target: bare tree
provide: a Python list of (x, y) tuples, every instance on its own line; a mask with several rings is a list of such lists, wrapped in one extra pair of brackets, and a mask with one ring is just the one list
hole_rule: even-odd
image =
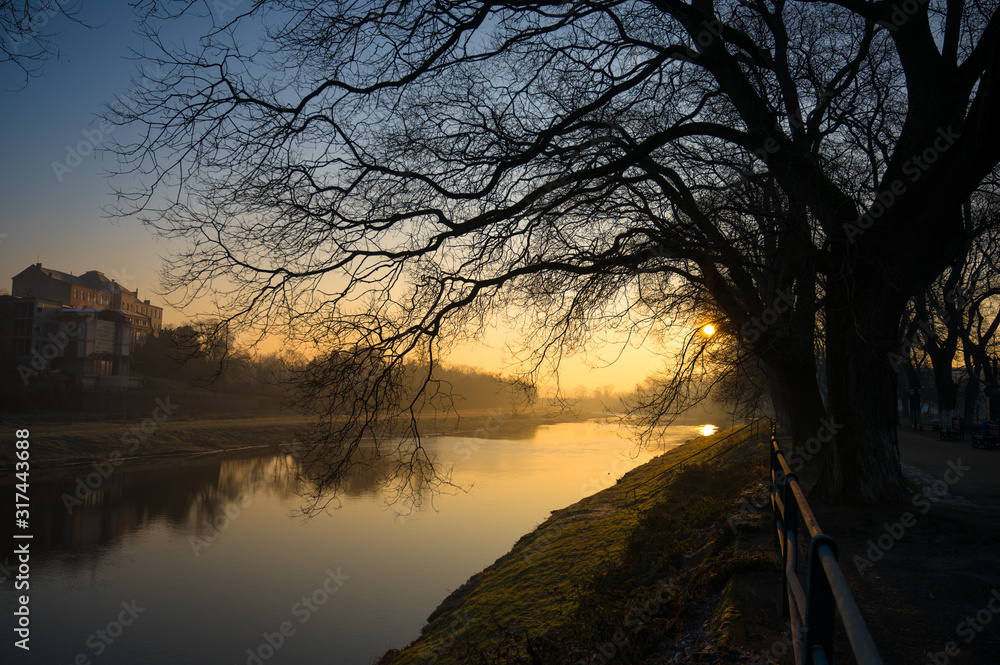
[(962, 290), (954, 295), (954, 299), (961, 307), (962, 316), (958, 327), (969, 383), (966, 392), (966, 420), (969, 420), (981, 390), (990, 404), (989, 415), (995, 419), (1000, 411), (1000, 346), (998, 334), (1000, 330), (1000, 265), (996, 262), (1000, 245), (1000, 234), (994, 227), (991, 232), (980, 235), (974, 243)]
[[(853, 502), (904, 495), (895, 439), (895, 377), (890, 359), (905, 305), (960, 256), (966, 240), (959, 207), (997, 166), (1000, 150), (997, 4), (932, 1), (909, 8), (863, 0), (687, 3), (670, 0), (506, 3), (461, 2), (365, 4), (289, 0), (256, 3), (212, 30), (195, 51), (158, 43), (153, 10), (147, 34), (160, 51), (151, 57), (167, 75), (115, 104), (113, 120), (138, 125), (142, 140), (118, 147), (125, 174), (144, 176), (140, 186), (121, 189), (121, 212), (142, 212), (154, 230), (188, 244), (171, 266), (171, 287), (217, 292), (229, 323), (284, 332), (327, 347), (328, 366), (313, 383), (319, 420), (332, 424), (342, 380), (368, 361), (379, 369), (349, 427), (320, 428), (354, 443), (326, 443), (346, 463), (362, 454), (356, 436), (385, 417), (414, 423), (419, 400), (399, 400), (390, 386), (404, 359), (418, 354), (431, 368), (449, 342), (504, 312), (525, 335), (527, 369), (543, 369), (603, 331), (642, 337), (696, 322), (684, 316), (692, 297), (725, 315), (721, 327), (757, 357), (796, 437), (813, 436), (825, 415), (839, 425), (838, 437), (824, 447), (819, 491)], [(821, 398), (815, 349), (821, 316), (828, 404)]]
[(934, 378), (940, 415), (943, 424), (949, 424), (958, 406), (959, 383), (956, 378), (956, 359), (961, 349), (970, 383), (965, 395), (972, 398), (965, 411), (966, 421), (971, 418), (980, 385), (992, 385), (991, 366), (988, 349), (997, 327), (991, 319), (994, 304), (1000, 294), (1000, 274), (995, 260), (998, 232), (997, 201), (990, 197), (978, 196), (963, 207), (966, 230), (967, 246), (962, 255), (922, 293), (914, 297), (904, 319), (903, 343), (897, 364), (906, 369), (911, 385), (916, 379), (915, 357), (929, 359)]
[(31, 78), (39, 75), (45, 63), (51, 59), (60, 55), (59, 41), (62, 29), (59, 24), (74, 23), (85, 27), (89, 27), (80, 17), (83, 0), (0, 0), (0, 63), (19, 71), (25, 87)]

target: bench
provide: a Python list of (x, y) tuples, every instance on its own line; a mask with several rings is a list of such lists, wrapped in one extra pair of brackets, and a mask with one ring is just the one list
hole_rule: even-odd
[(964, 424), (962, 418), (953, 418), (951, 422), (950, 428), (941, 427), (939, 431), (939, 436), (941, 440), (964, 440)]
[(1000, 448), (1000, 424), (996, 423), (990, 423), (986, 425), (986, 435), (980, 434), (973, 435), (973, 447), (980, 448), (987, 448), (989, 449)]

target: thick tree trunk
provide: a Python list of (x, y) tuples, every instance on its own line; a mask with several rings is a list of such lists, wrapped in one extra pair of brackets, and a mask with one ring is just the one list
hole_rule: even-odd
[(958, 386), (952, 376), (952, 358), (946, 361), (942, 358), (937, 361), (933, 361), (935, 381), (938, 397), (938, 409), (942, 426), (950, 426), (951, 420), (955, 413), (957, 406)]
[(776, 409), (777, 421), (783, 433), (792, 434), (793, 448), (787, 457), (792, 470), (801, 474), (805, 472), (814, 478), (823, 462), (819, 453), (816, 436), (823, 429), (826, 418), (826, 409), (822, 399), (817, 376), (816, 361), (811, 338), (804, 334), (795, 340), (787, 338), (775, 346), (780, 352), (766, 352), (762, 358), (768, 374), (769, 386)]
[(907, 298), (873, 281), (861, 287), (849, 280), (834, 278), (828, 283), (827, 312), (826, 322), (829, 430), (822, 448), (823, 468), (814, 492), (821, 496), (845, 503), (873, 503), (883, 500), (899, 500), (905, 498), (906, 492), (901, 469), (895, 425), (897, 377), (892, 359), (899, 347), (896, 333)]
[(784, 413), (779, 414), (779, 425), (790, 433), (795, 441), (802, 441), (815, 435), (826, 415), (826, 411), (821, 398), (816, 377), (815, 367), (802, 366), (798, 363), (789, 362), (771, 369), (771, 390), (776, 396), (776, 403), (783, 405)]

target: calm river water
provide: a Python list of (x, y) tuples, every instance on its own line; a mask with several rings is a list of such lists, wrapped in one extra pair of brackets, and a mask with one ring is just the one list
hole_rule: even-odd
[[(445, 465), (453, 465), (453, 480), (469, 491), (439, 496), (402, 516), (379, 489), (361, 477), (336, 508), (307, 520), (293, 515), (301, 506), (292, 457), (270, 450), (127, 462), (118, 467), (84, 505), (66, 505), (63, 495), (75, 493), (78, 479), (93, 471), (93, 467), (33, 471), (31, 487), (30, 653), (13, 647), (15, 596), (8, 536), (2, 548), (2, 662), (47, 665), (263, 665), (368, 665), (391, 647), (402, 647), (417, 636), (427, 616), (449, 592), (508, 551), (514, 542), (556, 510), (609, 485), (626, 471), (659, 453), (661, 449), (638, 454), (614, 425), (591, 421), (539, 427), (517, 439), (442, 437), (427, 441)], [(701, 427), (673, 426), (665, 438), (663, 450), (701, 434)], [(8, 502), (14, 491), (9, 473), (0, 480), (0, 491)]]

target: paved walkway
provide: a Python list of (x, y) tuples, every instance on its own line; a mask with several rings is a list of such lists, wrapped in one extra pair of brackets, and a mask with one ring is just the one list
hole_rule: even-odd
[[(1000, 664), (1000, 622), (994, 621), (971, 628), (964, 623), (985, 608), (1000, 585), (1000, 450), (973, 449), (970, 435), (963, 441), (942, 441), (936, 432), (916, 432), (900, 427), (898, 437), (904, 474), (912, 481), (918, 493), (909, 504), (860, 507), (829, 506), (818, 501), (813, 506), (823, 530), (837, 538), (841, 564), (886, 665), (938, 663), (953, 665)], [(947, 494), (938, 494), (947, 484)]]
[(985, 450), (972, 447), (971, 435), (967, 434), (964, 441), (942, 441), (936, 432), (912, 431), (906, 428), (899, 428), (898, 433), (900, 454), (906, 475), (921, 487), (938, 480), (954, 480), (958, 473), (949, 469), (961, 468), (962, 476), (949, 487), (949, 494), (1000, 509), (1000, 450)]
[[(985, 450), (972, 447), (971, 434), (967, 434), (965, 440), (951, 441), (942, 441), (936, 431), (913, 431), (906, 428), (898, 428), (899, 447), (904, 474), (920, 489), (941, 480), (954, 481), (960, 468), (962, 476), (948, 486), (948, 495), (957, 499), (966, 499), (1000, 514), (1000, 450)], [(808, 492), (816, 481), (819, 469), (815, 466), (807, 466), (799, 471), (799, 480)], [(784, 450), (788, 451), (792, 448), (791, 436), (778, 436), (778, 442)], [(962, 502), (958, 501), (955, 507), (962, 507)]]

